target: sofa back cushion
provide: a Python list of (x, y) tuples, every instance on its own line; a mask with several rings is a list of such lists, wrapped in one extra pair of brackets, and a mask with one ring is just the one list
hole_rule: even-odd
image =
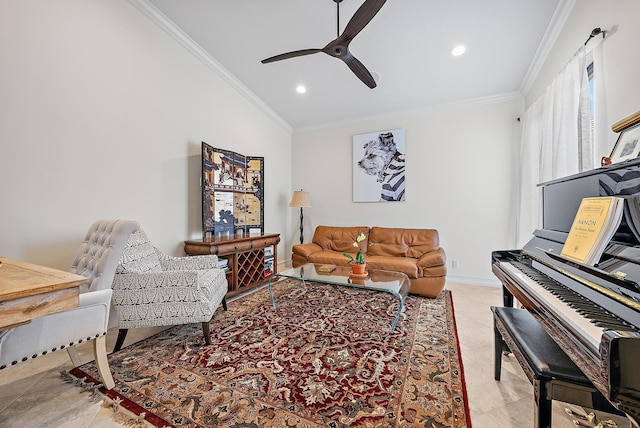
[(368, 254), (374, 256), (386, 256), (419, 258), (424, 254), (439, 248), (439, 238), (438, 231), (434, 229), (416, 229), (394, 228), (372, 227), (370, 230), (369, 239)]
[[(356, 240), (357, 236), (362, 233), (368, 238), (369, 231), (369, 227), (365, 226), (351, 227), (321, 226), (317, 226), (314, 233), (313, 242), (318, 245), (324, 250), (331, 250), (339, 252), (356, 253), (358, 249), (352, 245)], [(366, 255), (368, 240), (367, 238), (360, 243), (360, 247)]]
[(130, 273), (157, 273), (162, 271), (158, 255), (154, 247), (147, 237), (144, 230), (140, 229), (130, 235), (119, 264), (116, 270), (117, 274)]

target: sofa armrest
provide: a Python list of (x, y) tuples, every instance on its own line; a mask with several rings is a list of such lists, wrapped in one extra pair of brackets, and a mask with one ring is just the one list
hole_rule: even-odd
[[(136, 293), (140, 290), (150, 289), (163, 290), (161, 289), (170, 290), (174, 288), (192, 289), (199, 293), (198, 271), (172, 270), (174, 271), (168, 271), (149, 273), (138, 273), (116, 274), (112, 286), (114, 297), (118, 294), (125, 293)], [(161, 301), (162, 296), (158, 297)]]
[(310, 255), (314, 253), (323, 251), (322, 247), (314, 243), (308, 243), (304, 244), (297, 244), (292, 247), (292, 251), (294, 255), (297, 255), (307, 260)]
[(418, 259), (417, 264), (418, 268), (427, 268), (446, 265), (446, 256), (445, 251), (441, 248), (437, 249), (424, 254)]
[(155, 248), (156, 253), (158, 257), (162, 271), (184, 271), (212, 269), (218, 267), (218, 259), (217, 255), (202, 255), (178, 257), (170, 256)]

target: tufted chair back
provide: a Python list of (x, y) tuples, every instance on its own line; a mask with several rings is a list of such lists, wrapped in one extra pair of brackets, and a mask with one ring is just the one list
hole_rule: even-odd
[(71, 272), (89, 278), (89, 282), (80, 292), (94, 291), (111, 288), (115, 272), (129, 236), (138, 230), (140, 226), (138, 222), (126, 220), (98, 220), (91, 226), (74, 258)]

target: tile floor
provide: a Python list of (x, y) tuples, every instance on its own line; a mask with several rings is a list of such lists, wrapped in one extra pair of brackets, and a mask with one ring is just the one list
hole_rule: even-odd
[[(489, 305), (501, 305), (502, 293), (500, 288), (449, 283), (446, 287), (452, 291), (468, 394), (472, 426), (476, 428), (520, 428), (533, 426), (533, 403), (532, 388), (520, 367), (512, 356), (503, 357), (502, 380), (497, 383), (493, 378), (493, 327)], [(61, 370), (69, 370), (71, 365), (66, 352), (60, 351), (0, 371), (0, 427), (18, 427), (22, 428), (39, 427), (90, 427), (94, 428), (123, 426), (113, 420), (111, 410), (103, 408), (100, 401), (92, 402), (88, 393), (80, 393), (78, 388), (63, 381), (59, 374)], [(554, 428), (567, 428), (574, 427), (572, 420), (564, 412), (565, 405), (555, 402), (554, 407)], [(139, 329), (130, 331), (125, 346), (161, 330), (157, 329)], [(91, 345), (83, 345), (78, 348), (85, 361), (92, 359)], [(109, 331), (107, 338), (107, 348), (112, 349), (118, 331)], [(629, 423), (623, 419), (616, 419), (620, 427), (630, 427)]]

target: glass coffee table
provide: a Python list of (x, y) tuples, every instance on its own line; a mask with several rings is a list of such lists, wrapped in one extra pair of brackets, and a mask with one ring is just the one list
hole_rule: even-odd
[(409, 292), (410, 286), (410, 281), (406, 274), (398, 272), (379, 270), (371, 270), (365, 275), (350, 275), (350, 266), (335, 266), (335, 269), (330, 272), (321, 272), (319, 268), (327, 265), (315, 264), (306, 264), (299, 267), (288, 269), (282, 272), (278, 272), (271, 277), (268, 284), (271, 299), (274, 309), (276, 305), (272, 290), (272, 281), (273, 277), (281, 277), (302, 280), (304, 284), (308, 281), (319, 283), (335, 285), (388, 293), (394, 296), (398, 301), (398, 310), (390, 330), (393, 333), (399, 320), (403, 306), (404, 301)]

